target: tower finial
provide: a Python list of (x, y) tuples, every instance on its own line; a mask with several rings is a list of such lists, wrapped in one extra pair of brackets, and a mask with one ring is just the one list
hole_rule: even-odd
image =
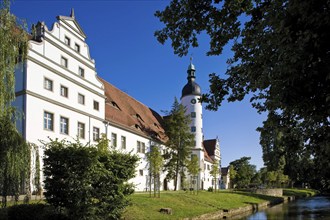
[(72, 7), (70, 17), (75, 18), (74, 9)]
[(190, 64), (192, 64), (193, 58), (193, 54), (191, 54), (190, 59)]

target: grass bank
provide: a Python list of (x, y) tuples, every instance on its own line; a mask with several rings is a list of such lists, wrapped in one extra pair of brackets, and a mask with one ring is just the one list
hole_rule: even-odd
[(319, 194), (319, 191), (311, 189), (296, 189), (287, 188), (283, 189), (283, 196), (293, 196), (297, 198), (313, 196)]
[[(247, 192), (231, 191), (225, 191), (223, 190), (217, 193), (202, 191), (197, 195), (183, 192), (165, 192), (161, 193), (161, 198), (150, 198), (148, 194), (139, 194), (137, 193), (131, 196), (132, 201), (132, 205), (127, 208), (122, 218), (126, 220), (145, 219), (177, 219), (190, 218), (202, 215), (203, 214), (216, 212), (225, 209), (233, 209), (246, 206), (253, 204), (260, 204), (268, 201), (272, 201), (279, 198), (268, 196), (255, 194)], [(173, 213), (172, 215), (163, 214), (158, 211), (162, 208), (171, 208)]]
[[(127, 220), (152, 219), (180, 219), (197, 217), (207, 213), (214, 213), (218, 211), (227, 209), (228, 210), (235, 209), (251, 205), (260, 204), (267, 202), (272, 202), (279, 199), (276, 197), (268, 196), (239, 191), (232, 191), (222, 190), (219, 192), (215, 193), (204, 191), (200, 191), (198, 195), (184, 192), (183, 191), (175, 192), (161, 192), (161, 198), (157, 198), (149, 197), (149, 194), (141, 193), (136, 193), (130, 196), (132, 201), (132, 205), (128, 207), (123, 215), (123, 219)], [(318, 193), (317, 191), (308, 189), (283, 189), (283, 195), (286, 196), (305, 197), (314, 195)], [(172, 215), (163, 214), (158, 211), (162, 208), (171, 208), (173, 213)], [(7, 209), (0, 209), (0, 219), (7, 219)], [(35, 200), (30, 202), (36, 205), (41, 204), (45, 204), (45, 201)], [(13, 202), (9, 202), (8, 206), (14, 205)]]

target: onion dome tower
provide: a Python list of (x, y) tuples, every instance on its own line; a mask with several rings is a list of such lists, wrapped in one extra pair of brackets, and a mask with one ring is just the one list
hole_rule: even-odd
[(191, 57), (187, 72), (188, 74), (187, 80), (188, 80), (187, 84), (182, 88), (181, 104), (186, 107), (186, 114), (191, 116), (191, 123), (190, 125), (191, 131), (195, 136), (195, 145), (192, 153), (198, 156), (201, 165), (203, 164), (204, 158), (204, 152), (202, 142), (203, 144), (203, 134), (202, 127), (203, 129), (202, 116), (202, 105), (199, 100), (201, 97), (201, 89), (199, 85), (195, 81), (196, 77), (195, 75), (196, 69), (192, 62), (192, 58)]

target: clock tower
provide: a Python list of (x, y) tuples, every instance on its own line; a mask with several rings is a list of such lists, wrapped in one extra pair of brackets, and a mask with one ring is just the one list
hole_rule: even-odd
[(188, 81), (186, 85), (182, 88), (181, 104), (186, 107), (186, 114), (190, 116), (191, 120), (190, 128), (192, 133), (195, 135), (195, 142), (192, 153), (198, 157), (201, 168), (203, 169), (204, 159), (203, 136), (203, 132), (202, 127), (203, 129), (202, 116), (202, 105), (199, 100), (201, 97), (201, 90), (199, 85), (195, 81), (195, 75), (196, 69), (191, 60), (187, 71), (188, 75), (187, 79)]

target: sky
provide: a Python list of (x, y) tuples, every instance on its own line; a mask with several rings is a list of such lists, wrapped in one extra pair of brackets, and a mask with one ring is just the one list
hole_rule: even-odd
[[(209, 84), (209, 74), (214, 72), (223, 77), (227, 67), (226, 61), (231, 55), (230, 46), (226, 47), (222, 55), (218, 56), (205, 56), (209, 48), (207, 35), (200, 36), (199, 41), (200, 47), (189, 49), (189, 56), (179, 57), (174, 54), (169, 41), (162, 46), (154, 36), (154, 32), (165, 26), (154, 15), (155, 11), (164, 9), (171, 1), (165, 0), (65, 0), (14, 0), (11, 5), (11, 12), (20, 18), (25, 18), (28, 28), (40, 21), (44, 21), (50, 30), (58, 15), (69, 16), (72, 7), (74, 10), (76, 19), (87, 36), (86, 40), (90, 50), (91, 56), (95, 61), (97, 74), (115, 86), (162, 115), (162, 111), (169, 111), (176, 97), (180, 99), (181, 91), (187, 80), (187, 69), (192, 55), (196, 71), (196, 81), (201, 87), (203, 93), (208, 92)], [(214, 112), (203, 109), (203, 130), (205, 139), (219, 138), (222, 161), (221, 162), (222, 167), (228, 166), (230, 162), (245, 156), (251, 157), (250, 163), (257, 166), (257, 170), (263, 167), (262, 150), (259, 144), (259, 134), (255, 129), (260, 126), (267, 116), (256, 113), (247, 98), (241, 102), (229, 103), (225, 101), (219, 110)]]

